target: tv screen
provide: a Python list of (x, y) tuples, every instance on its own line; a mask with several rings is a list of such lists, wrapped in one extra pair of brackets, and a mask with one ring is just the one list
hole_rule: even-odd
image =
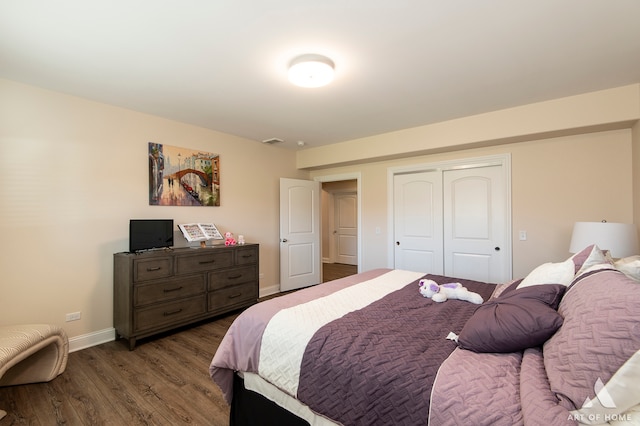
[(132, 219), (130, 222), (129, 245), (129, 252), (134, 252), (159, 248), (171, 247), (173, 244), (173, 219)]

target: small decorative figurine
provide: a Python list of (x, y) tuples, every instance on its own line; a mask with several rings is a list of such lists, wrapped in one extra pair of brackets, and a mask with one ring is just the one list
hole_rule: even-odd
[(233, 235), (234, 234), (230, 232), (226, 232), (225, 235), (225, 246), (231, 246), (236, 245), (236, 241)]

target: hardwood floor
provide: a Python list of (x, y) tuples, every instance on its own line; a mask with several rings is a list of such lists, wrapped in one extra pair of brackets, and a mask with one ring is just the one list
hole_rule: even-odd
[(323, 263), (323, 282), (331, 281), (332, 280), (355, 274), (357, 273), (357, 265), (351, 265), (336, 263)]
[(141, 341), (134, 351), (129, 351), (126, 343), (122, 340), (107, 343), (79, 351), (70, 354), (66, 371), (51, 382), (0, 388), (0, 408), (7, 411), (7, 416), (0, 421), (0, 426), (24, 424), (39, 425), (173, 425), (182, 424), (205, 425), (228, 425), (229, 410), (218, 387), (209, 379), (208, 368), (214, 353), (229, 326), (238, 312), (213, 321), (156, 338)]
[[(211, 360), (228, 327), (240, 312), (236, 312), (212, 321), (141, 341), (134, 351), (129, 351), (125, 340), (110, 342), (69, 354), (66, 371), (51, 382), (0, 388), (0, 409), (7, 411), (7, 416), (0, 421), (0, 426), (29, 424), (34, 425), (171, 425), (184, 424), (217, 426), (228, 424), (229, 409), (219, 389), (210, 379), (208, 369)], [(323, 264), (324, 282), (357, 273), (357, 266), (337, 264)]]

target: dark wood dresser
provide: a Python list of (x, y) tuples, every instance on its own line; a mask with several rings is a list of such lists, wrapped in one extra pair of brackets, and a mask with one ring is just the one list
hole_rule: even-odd
[(218, 246), (202, 248), (181, 248), (136, 253), (114, 253), (114, 325), (117, 335), (128, 340), (130, 350), (134, 349), (136, 340), (254, 304), (258, 300), (259, 286), (259, 244), (247, 244), (232, 246)]

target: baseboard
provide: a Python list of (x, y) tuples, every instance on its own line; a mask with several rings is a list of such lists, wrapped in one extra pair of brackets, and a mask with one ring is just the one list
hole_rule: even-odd
[(104, 343), (115, 340), (116, 334), (114, 327), (82, 335), (69, 338), (69, 352), (72, 352), (84, 349)]
[(279, 285), (276, 285), (265, 288), (261, 288), (259, 292), (259, 296), (260, 298), (268, 296), (279, 293), (280, 291), (280, 287)]

